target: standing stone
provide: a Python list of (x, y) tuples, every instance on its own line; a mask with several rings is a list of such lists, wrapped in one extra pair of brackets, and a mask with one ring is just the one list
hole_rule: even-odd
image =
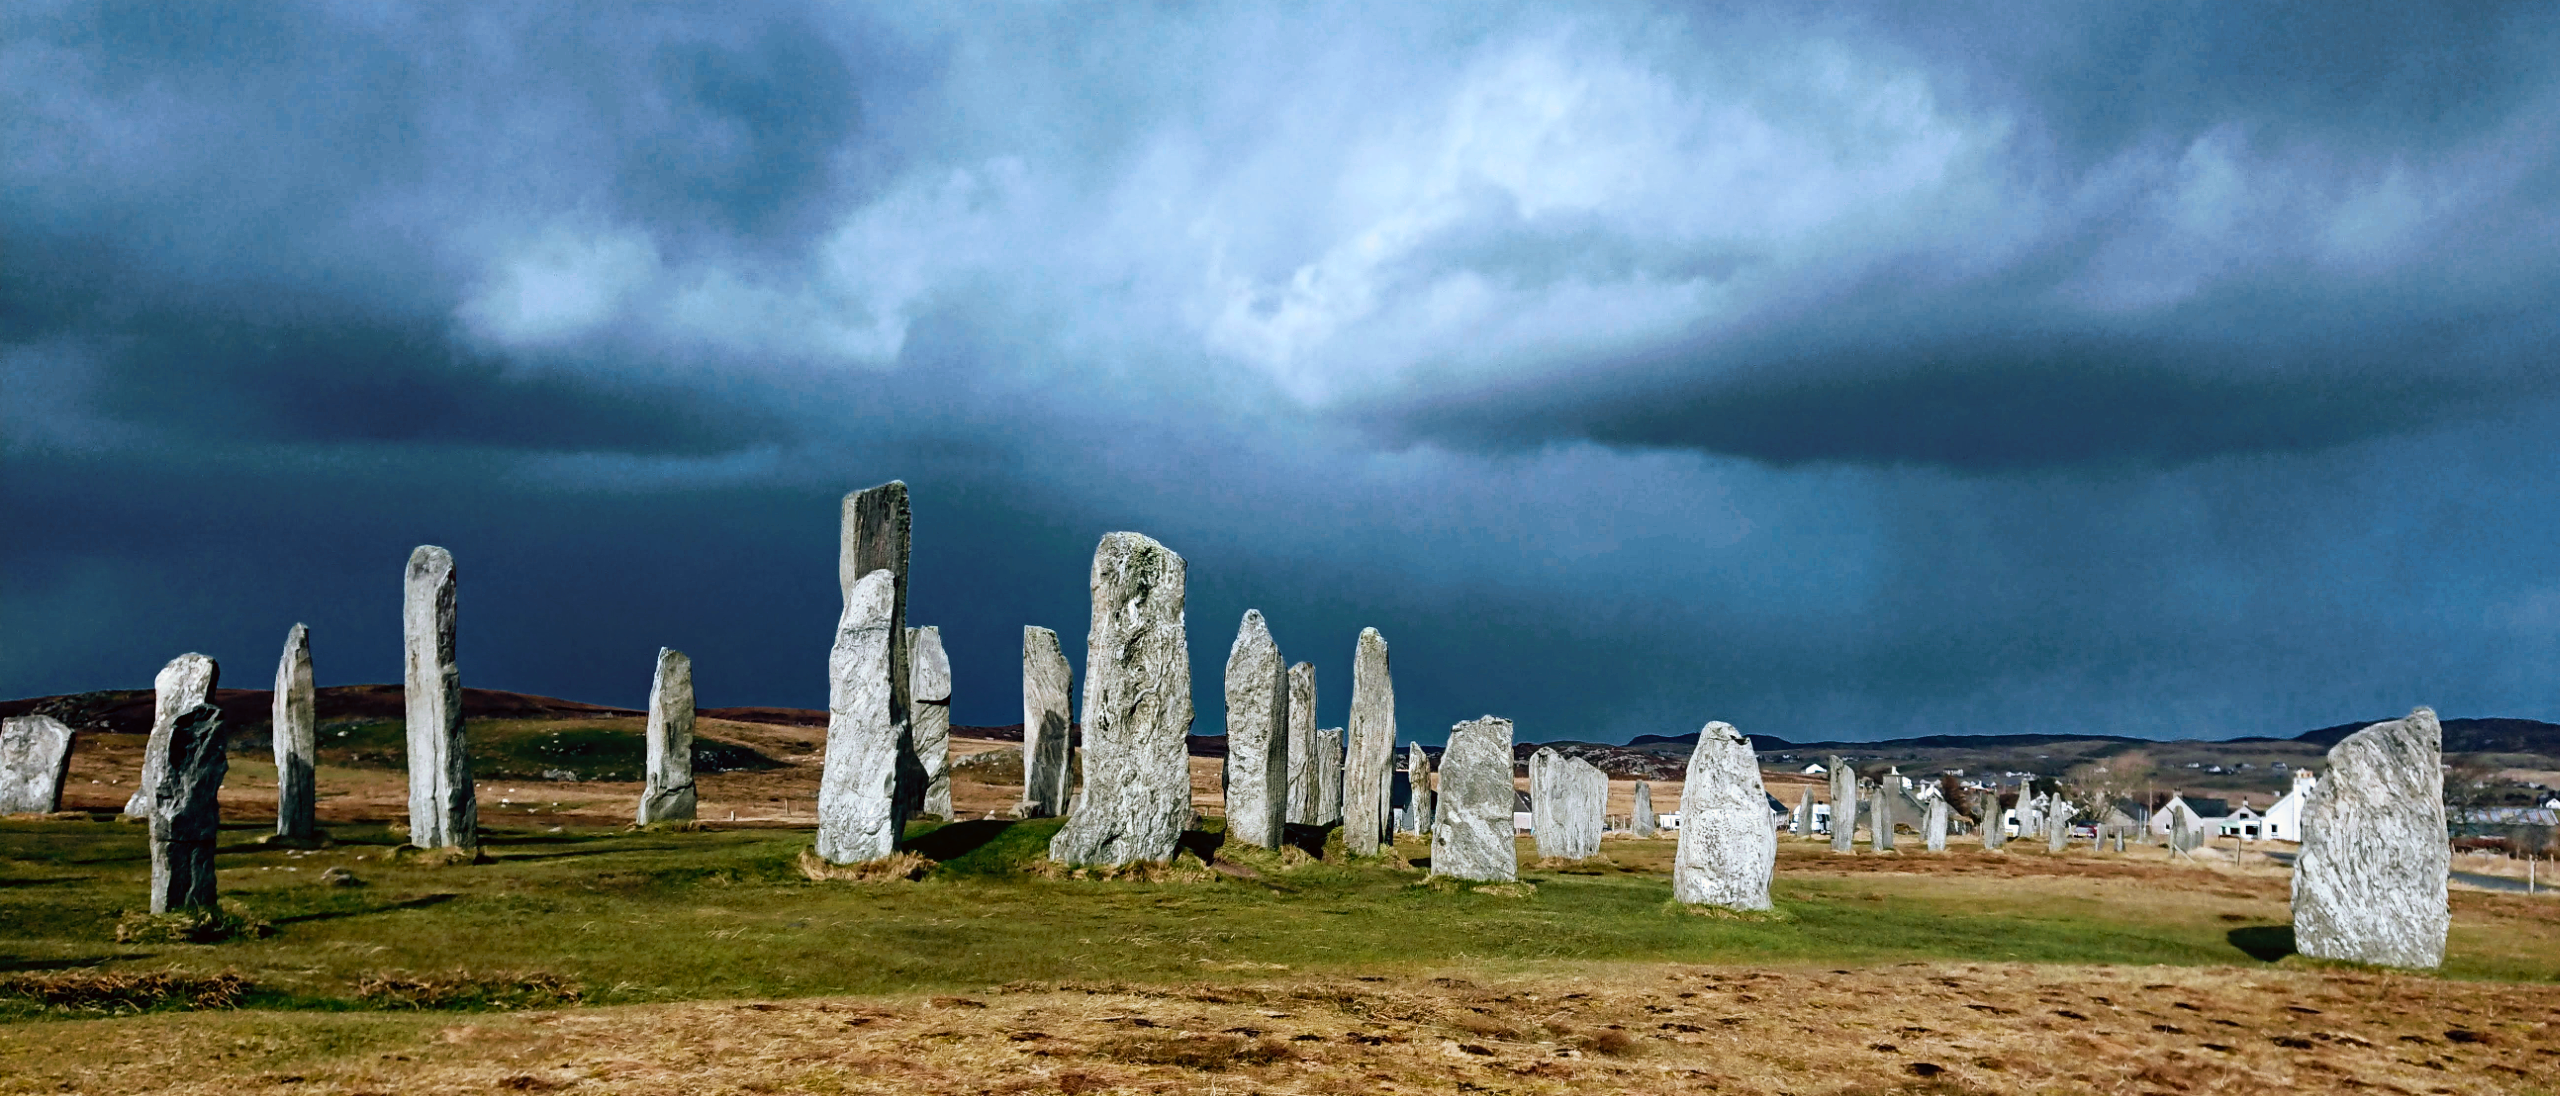
[(1409, 743), (1407, 754), (1408, 783), (1410, 788), (1407, 830), (1419, 836), (1427, 836), (1431, 833), (1436, 805), (1431, 783), (1432, 777), (1432, 760), (1420, 743)]
[(141, 778), (123, 811), (125, 816), (148, 820), (151, 815), (151, 803), (168, 769), (169, 735), (177, 717), (199, 705), (212, 703), (218, 670), (212, 658), (192, 652), (172, 660), (155, 676), (155, 700), (153, 728), (147, 740)]
[(1278, 849), (1285, 834), (1289, 769), (1289, 692), (1286, 665), (1259, 610), (1246, 610), (1225, 667), (1224, 688), (1226, 708), (1226, 830), (1229, 840), (1268, 849)]
[(1363, 629), (1357, 640), (1345, 764), (1343, 812), (1345, 847), (1350, 856), (1373, 855), (1390, 835), (1390, 798), (1396, 728), (1387, 644), (1374, 627)]
[(1026, 818), (1053, 817), (1064, 812), (1069, 804), (1070, 718), (1072, 671), (1054, 630), (1035, 626), (1023, 627), (1023, 763), (1025, 786), (1019, 814)]
[(910, 694), (915, 752), (925, 778), (921, 813), (945, 820), (953, 819), (948, 741), (952, 687), (949, 662), (936, 625), (906, 629), (910, 659)]
[(2068, 843), (2071, 820), (2075, 812), (2067, 801), (2056, 795), (2048, 801), (2046, 819), (2049, 852), (2056, 853), (2064, 851)]
[(1534, 842), (1541, 858), (1585, 859), (1598, 852), (1608, 786), (1605, 774), (1582, 759), (1566, 757), (1548, 748), (1541, 748), (1529, 761)]
[(1774, 868), (1776, 838), (1755, 753), (1747, 737), (1729, 724), (1718, 721), (1705, 724), (1689, 762), (1681, 800), (1681, 820), (1674, 866), (1674, 893), (1679, 902), (1747, 910), (1770, 910), (1769, 889)]
[(1945, 852), (1951, 818), (1949, 805), (1943, 795), (1928, 800), (1925, 828), (1926, 848), (1929, 852)]
[(1510, 882), (1518, 877), (1514, 822), (1513, 727), (1509, 720), (1488, 716), (1453, 726), (1440, 760), (1440, 781), (1436, 823), (1432, 834), (1431, 875), (1481, 882)]
[(150, 805), (151, 877), (150, 910), (156, 914), (188, 908), (213, 908), (216, 900), (214, 850), (220, 818), (217, 794), (227, 769), (224, 728), (218, 709), (210, 701), (219, 672), (210, 659), (192, 653), (172, 662), (159, 676), (176, 687), (172, 695), (156, 697), (155, 711), (193, 702), (174, 711), (169, 719), (165, 759)]
[(1815, 830), (1815, 817), (1810, 785), (1801, 789), (1799, 803), (1795, 812), (1794, 833), (1801, 838), (1811, 838)]
[(73, 730), (50, 715), (31, 715), (0, 720), (0, 815), (20, 813), (53, 813), (60, 809), (61, 793), (67, 774)]
[(689, 657), (681, 652), (662, 647), (657, 657), (649, 699), (645, 738), (646, 751), (643, 788), (637, 810), (637, 824), (695, 819), (698, 810), (692, 760), (696, 703)]
[(2449, 923), (2447, 878), (2450, 862), (2441, 780), (2441, 728), (2433, 710), (2420, 706), (2404, 719), (2374, 724), (2346, 738), (2328, 752), (2329, 769), (2306, 795), (2302, 815), (2302, 842), (2292, 879), (2292, 901), (2296, 947), (2305, 956), (2424, 970), (2441, 966)]
[(1633, 835), (1640, 838), (1654, 837), (1658, 831), (1658, 823), (1652, 800), (1649, 782), (1637, 781), (1633, 787), (1630, 829)]
[(1981, 831), (1982, 845), (1986, 850), (1999, 851), (2005, 842), (2005, 830), (2004, 809), (1999, 792), (1996, 787), (1981, 792), (1977, 799), (1977, 813), (1981, 820)]
[(910, 706), (910, 656), (905, 629), (912, 524), (907, 484), (895, 480), (843, 496), (840, 507), (839, 585), (849, 605), (855, 585), (874, 570), (888, 569), (893, 575), (893, 595), (889, 615), (889, 720), (901, 732), (893, 762), (898, 823), (923, 810), (928, 778), (913, 738), (914, 724)]
[(1342, 821), (1344, 800), (1344, 728), (1318, 730), (1317, 739), (1315, 779), (1317, 787), (1317, 825), (1328, 825)]
[(1193, 718), (1184, 618), (1185, 564), (1181, 556), (1142, 534), (1118, 531), (1101, 538), (1090, 576), (1091, 608), (1083, 715), (1084, 781), (1066, 824), (1050, 841), (1050, 858), (1068, 865), (1114, 866), (1141, 860), (1169, 862), (1192, 813), (1186, 741)]
[(2022, 788), (2019, 812), (2019, 833), (2022, 838), (2043, 833), (2046, 798), (2042, 793), (2029, 794), (2031, 788)]
[(1871, 851), (1880, 852), (1893, 850), (1895, 846), (1893, 799), (1895, 789), (1890, 787), (1890, 777), (1879, 778), (1875, 787), (1872, 800), (1870, 842)]
[(1530, 806), (1530, 825), (1534, 848), (1542, 859), (1561, 855), (1563, 825), (1555, 813), (1564, 793), (1557, 787), (1563, 757), (1551, 748), (1541, 747), (1525, 762)]
[(1319, 825), (1330, 819), (1320, 818), (1320, 799), (1315, 719), (1315, 667), (1310, 662), (1300, 662), (1289, 669), (1287, 710), (1288, 754), (1287, 822), (1291, 824)]
[(1858, 813), (1855, 770), (1841, 757), (1833, 754), (1829, 759), (1831, 851), (1835, 853), (1852, 853), (1855, 823)]
[(278, 785), (276, 836), (305, 841), (316, 837), (316, 700), (307, 626), (297, 623), (288, 633), (277, 670), (271, 709), (271, 738)]
[(476, 798), (468, 753), (456, 650), (456, 607), (457, 575), (451, 554), (439, 546), (419, 546), (407, 564), (404, 607), (406, 743), (409, 771), (409, 810), (412, 843), (421, 848), (477, 848)]
[(893, 652), (902, 638), (891, 622), (895, 575), (881, 568), (857, 581), (847, 600), (830, 655), (829, 723), (818, 800), (817, 855), (832, 863), (847, 864), (876, 860), (893, 854), (906, 818), (905, 803), (899, 792), (900, 756), (910, 735), (891, 716)]

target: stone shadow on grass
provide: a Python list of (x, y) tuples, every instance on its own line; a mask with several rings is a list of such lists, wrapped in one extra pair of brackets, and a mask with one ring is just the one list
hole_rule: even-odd
[(2237, 949), (2257, 960), (2272, 963), (2297, 953), (2293, 926), (2288, 924), (2272, 926), (2251, 926), (2232, 929), (2227, 934), (2227, 940)]
[(937, 862), (945, 862), (958, 859), (981, 848), (994, 841), (1014, 825), (1014, 821), (997, 819), (983, 819), (947, 823), (901, 842), (901, 847)]
[(1312, 857), (1321, 859), (1329, 837), (1340, 826), (1338, 822), (1319, 825), (1292, 823), (1284, 825), (1283, 845), (1294, 847)]
[(438, 892), (402, 901), (338, 910), (279, 917), (268, 919), (270, 924), (304, 923), (409, 909), (419, 909), (439, 905), (459, 897), (458, 893)]

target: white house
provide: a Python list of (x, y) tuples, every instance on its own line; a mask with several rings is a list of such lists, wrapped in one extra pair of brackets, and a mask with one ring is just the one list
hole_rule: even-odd
[(1827, 775), (1828, 771), (1827, 767), (1820, 763), (1813, 763), (1806, 766), (1799, 772), (1804, 775)]
[(2191, 833), (2202, 832), (2209, 833), (2218, 832), (2229, 810), (2228, 805), (2222, 800), (2200, 799), (2191, 803), (2182, 794), (2176, 794), (2149, 819), (2148, 828), (2155, 835), (2165, 836), (2171, 833), (2174, 819), (2183, 814), (2187, 830)]
[(2234, 806), (2229, 814), (2221, 821), (2219, 831), (2224, 836), (2235, 837), (2245, 840), (2260, 840), (2264, 838), (2262, 816), (2244, 803)]
[(2261, 832), (2264, 839), (2299, 842), (2301, 838), (2301, 817), (2305, 798), (2316, 784), (2316, 776), (2309, 769), (2294, 769), (2292, 776), (2292, 788), (2261, 815)]

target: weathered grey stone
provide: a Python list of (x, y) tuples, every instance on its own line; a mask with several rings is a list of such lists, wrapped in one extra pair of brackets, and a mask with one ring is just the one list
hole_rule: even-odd
[(1926, 848), (1930, 852), (1945, 852), (1951, 818), (1949, 806), (1943, 795), (1928, 800), (1924, 831)]
[(1894, 796), (1886, 778), (1880, 778), (1871, 795), (1870, 849), (1877, 852), (1892, 851), (1895, 847), (1895, 814), (1893, 807)]
[(1582, 759), (1563, 756), (1548, 748), (1541, 748), (1529, 761), (1534, 841), (1541, 858), (1585, 859), (1598, 853), (1605, 812), (1607, 780), (1602, 772)]
[(1658, 831), (1658, 823), (1652, 800), (1649, 782), (1637, 781), (1633, 787), (1630, 823), (1630, 831), (1635, 837), (1646, 838), (1655, 836)]
[(1226, 755), (1226, 836), (1232, 841), (1268, 849), (1278, 849), (1285, 835), (1289, 768), (1289, 693), (1287, 667), (1261, 613), (1255, 609), (1245, 611), (1224, 670)]
[(1065, 864), (1109, 866), (1141, 861), (1170, 862), (1192, 813), (1186, 742), (1193, 716), (1184, 619), (1185, 564), (1181, 556), (1143, 534), (1116, 531), (1101, 538), (1090, 577), (1091, 609), (1083, 714), (1084, 778), (1068, 820), (1050, 843), (1050, 858)]
[(1289, 668), (1288, 678), (1287, 728), (1288, 756), (1287, 823), (1317, 826), (1330, 820), (1321, 817), (1315, 715), (1315, 667), (1310, 662), (1300, 662)]
[(62, 787), (67, 775), (73, 730), (52, 716), (39, 714), (0, 720), (0, 815), (19, 813), (52, 813), (60, 809)]
[(2041, 793), (2032, 793), (2031, 786), (2022, 786), (2019, 804), (2019, 834), (2022, 838), (2043, 834), (2046, 796)]
[(1835, 853), (1851, 853), (1858, 810), (1857, 779), (1855, 771), (1841, 756), (1832, 755), (1828, 761), (1829, 791), (1831, 807), (1831, 851)]
[(1815, 814), (1811, 788), (1809, 785), (1801, 789), (1798, 804), (1794, 812), (1792, 830), (1798, 837), (1810, 838), (1815, 832)]
[(2441, 966), (2449, 923), (2447, 878), (2450, 862), (2441, 780), (2441, 729), (2435, 712), (2422, 706), (2403, 719), (2374, 724), (2345, 738), (2328, 752), (2329, 767), (2306, 796), (2302, 816), (2302, 842), (2291, 885), (2295, 943), (2301, 954), (2316, 958), (2423, 969)]
[(173, 707), (200, 696), (206, 698), (174, 711), (169, 719), (165, 761), (150, 806), (151, 878), (150, 907), (154, 914), (189, 908), (213, 908), (216, 900), (214, 853), (220, 818), (217, 793), (227, 771), (226, 732), (218, 709), (210, 701), (219, 672), (203, 655), (186, 655), (166, 666), (160, 675), (177, 686), (170, 697), (156, 698), (155, 710)]
[(899, 791), (899, 761), (908, 732), (890, 717), (892, 653), (901, 637), (891, 621), (896, 576), (883, 567), (864, 576), (853, 586), (841, 616), (831, 654), (829, 723), (818, 800), (817, 854), (835, 864), (861, 863), (892, 855), (907, 815)]
[(1514, 819), (1513, 728), (1509, 720), (1486, 716), (1453, 726), (1440, 760), (1438, 799), (1430, 865), (1431, 875), (1481, 882), (1510, 882), (1518, 877)]
[(1689, 762), (1681, 799), (1681, 820), (1674, 866), (1674, 894), (1681, 903), (1747, 910), (1771, 909), (1768, 893), (1774, 868), (1776, 837), (1755, 753), (1747, 737), (1729, 724), (1718, 721), (1705, 724)]
[(307, 626), (298, 623), (289, 631), (280, 657), (271, 704), (271, 741), (278, 782), (276, 836), (306, 840), (316, 836), (316, 700)]
[(695, 819), (697, 812), (697, 795), (692, 760), (696, 706), (690, 659), (685, 653), (662, 647), (656, 660), (648, 706), (645, 740), (644, 784), (635, 817), (638, 824)]
[(1983, 848), (1997, 852), (2005, 842), (2005, 810), (2000, 793), (1996, 788), (1983, 790), (1977, 798), (1976, 815), (1981, 819), (1981, 836)]
[(1069, 804), (1072, 670), (1053, 630), (1035, 626), (1023, 627), (1023, 762), (1025, 785), (1020, 815), (1027, 818), (1052, 817), (1064, 812)]
[(936, 625), (906, 629), (910, 660), (910, 707), (916, 756), (925, 776), (922, 813), (941, 819), (952, 820), (949, 737), (952, 684), (948, 658)]
[(1354, 665), (1343, 791), (1345, 851), (1354, 856), (1376, 854), (1382, 841), (1390, 839), (1390, 803), (1396, 723), (1387, 644), (1375, 628), (1364, 628), (1358, 637)]
[(1407, 767), (1409, 795), (1406, 830), (1419, 836), (1428, 836), (1432, 828), (1435, 799), (1431, 784), (1433, 772), (1431, 757), (1419, 742), (1408, 744)]
[(421, 546), (413, 552), (406, 569), (404, 610), (406, 743), (409, 772), (409, 809), (412, 844), (422, 848), (477, 848), (476, 796), (468, 753), (457, 660), (457, 574), (451, 554), (439, 546)]
[(1344, 728), (1318, 730), (1317, 739), (1315, 779), (1317, 791), (1317, 825), (1328, 825), (1342, 821), (1344, 797)]
[(901, 732), (894, 763), (899, 822), (923, 811), (928, 778), (914, 740), (915, 723), (910, 707), (911, 672), (906, 630), (911, 533), (910, 501), (907, 485), (896, 480), (845, 495), (840, 504), (839, 584), (849, 603), (854, 585), (874, 570), (888, 569), (893, 574), (893, 597), (889, 618), (889, 719)]
[(2045, 816), (2049, 852), (2061, 852), (2067, 847), (2070, 830), (2070, 824), (2075, 812), (2073, 807), (2058, 795), (2051, 798), (2046, 805)]
[(142, 775), (123, 812), (128, 817), (149, 819), (152, 800), (166, 772), (170, 729), (177, 717), (199, 705), (211, 703), (218, 671), (213, 659), (193, 652), (171, 660), (155, 677), (155, 702), (153, 727), (146, 744)]

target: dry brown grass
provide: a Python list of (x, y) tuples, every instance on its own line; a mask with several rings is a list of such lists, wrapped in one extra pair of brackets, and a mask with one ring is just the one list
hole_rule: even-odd
[(867, 884), (907, 882), (919, 879), (932, 869), (937, 862), (910, 851), (902, 851), (874, 860), (851, 864), (836, 864), (824, 860), (812, 849), (803, 849), (797, 857), (796, 866), (801, 874), (812, 881)]
[(459, 970), (438, 974), (416, 974), (398, 971), (381, 972), (363, 979), (357, 984), (357, 999), (374, 1007), (418, 1010), (441, 1009), (504, 1009), (547, 1008), (577, 1004), (583, 997), (583, 988), (576, 980), (547, 972), (477, 972)]
[(29, 1000), (48, 1009), (100, 1013), (132, 1012), (170, 1005), (203, 1009), (233, 1007), (254, 986), (248, 978), (233, 971), (207, 974), (172, 970), (164, 971), (81, 971), (0, 975), (0, 996)]

